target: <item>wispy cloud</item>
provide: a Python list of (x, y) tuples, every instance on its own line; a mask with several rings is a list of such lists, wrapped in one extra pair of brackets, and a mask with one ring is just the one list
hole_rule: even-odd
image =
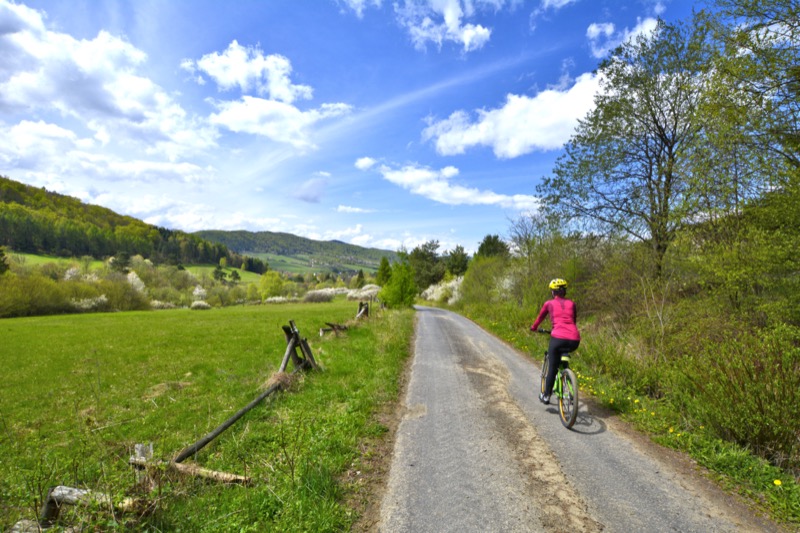
[[(521, 4), (523, 0), (404, 0), (392, 3), (397, 22), (407, 31), (412, 43), (417, 50), (425, 51), (430, 43), (440, 49), (446, 43), (452, 43), (460, 47), (464, 53), (482, 49), (491, 38), (492, 29), (483, 25), (468, 21), (476, 16), (477, 12), (496, 12), (506, 8), (514, 9)], [(370, 5), (378, 7), (382, 4), (381, 0), (337, 0), (355, 12), (359, 18), (363, 18), (365, 9)]]
[[(602, 58), (608, 55), (610, 52), (623, 43), (639, 35), (652, 33), (657, 27), (657, 19), (648, 17), (644, 19), (637, 19), (637, 24), (631, 29), (625, 28), (621, 30), (617, 30), (615, 25), (609, 22), (605, 23), (593, 23), (587, 29), (586, 35), (590, 45), (593, 57)], [(664, 9), (657, 6), (657, 12)]]
[(451, 180), (459, 174), (459, 170), (453, 166), (448, 166), (438, 170), (418, 165), (407, 165), (400, 167), (391, 167), (387, 165), (380, 165), (377, 169), (384, 179), (409, 191), (414, 194), (422, 196), (436, 202), (448, 205), (485, 205), (524, 210), (533, 210), (538, 208), (539, 204), (538, 198), (527, 195), (505, 195), (455, 184)]
[(348, 8), (355, 12), (358, 18), (363, 18), (365, 9), (370, 6), (381, 8), (382, 0), (337, 0), (340, 4), (344, 4)]
[(313, 178), (303, 183), (294, 194), (295, 198), (299, 199), (305, 202), (312, 203), (319, 203), (324, 194), (328, 184), (327, 180), (323, 178)]
[(375, 210), (342, 205), (339, 205), (336, 211), (340, 213), (364, 214), (373, 213), (375, 212)]

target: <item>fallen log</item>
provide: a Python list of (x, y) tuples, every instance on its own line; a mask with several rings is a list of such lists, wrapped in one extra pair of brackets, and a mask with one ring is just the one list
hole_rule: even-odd
[(178, 463), (171, 461), (161, 461), (154, 463), (141, 458), (131, 457), (128, 462), (134, 466), (147, 469), (151, 469), (164, 467), (169, 470), (185, 475), (200, 477), (222, 483), (229, 483), (248, 484), (252, 481), (249, 477), (223, 472), (216, 471), (204, 468), (197, 465), (190, 465)]

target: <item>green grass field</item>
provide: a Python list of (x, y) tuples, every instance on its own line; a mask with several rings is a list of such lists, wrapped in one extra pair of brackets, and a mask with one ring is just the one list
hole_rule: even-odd
[[(39, 266), (50, 263), (69, 266), (82, 263), (80, 258), (69, 258), (53, 256), (29, 254), (25, 253), (12, 252), (8, 255), (10, 259), (21, 264), (31, 266)], [(89, 265), (91, 269), (99, 269), (103, 267), (104, 262), (99, 260), (90, 260)]]
[[(104, 529), (124, 527), (162, 531), (331, 531), (348, 529), (357, 516), (343, 504), (350, 488), (340, 478), (359, 458), (359, 444), (386, 431), (372, 417), (382, 403), (396, 399), (399, 378), (413, 326), (413, 312), (382, 314), (338, 337), (318, 338), (318, 330), (326, 322), (342, 323), (356, 315), (355, 303), (340, 300), (327, 304), (234, 307), (200, 312), (186, 310), (57, 316), (0, 320), (0, 371), (4, 377), (0, 393), (0, 530), (6, 530), (22, 518), (35, 519), (48, 487), (62, 485), (98, 490), (116, 497), (141, 496), (154, 505), (148, 513), (120, 516), (106, 509), (64, 508), (62, 523)], [(286, 348), (281, 326), (294, 319), (325, 371), (306, 373), (289, 391), (267, 399), (189, 461), (211, 469), (250, 476), (256, 481), (250, 487), (226, 486), (184, 478), (166, 478), (149, 494), (136, 494), (128, 459), (135, 443), (153, 443), (155, 459), (167, 459), (208, 433), (257, 396), (279, 365)]]
[[(249, 283), (253, 283), (258, 284), (260, 280), (260, 274), (239, 269), (227, 267), (223, 269), (230, 280), (230, 274), (234, 271), (238, 272), (240, 279), (240, 283), (246, 284)], [(191, 265), (186, 267), (186, 270), (199, 279), (204, 275), (212, 279), (215, 267), (210, 265)]]

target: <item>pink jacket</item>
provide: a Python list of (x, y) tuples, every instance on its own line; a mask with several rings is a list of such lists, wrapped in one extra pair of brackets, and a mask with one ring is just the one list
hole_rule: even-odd
[(531, 327), (532, 331), (537, 329), (548, 313), (553, 326), (551, 335), (552, 337), (566, 340), (580, 340), (580, 334), (576, 326), (577, 318), (577, 311), (575, 303), (568, 299), (557, 296), (550, 300), (545, 302), (539, 314)]

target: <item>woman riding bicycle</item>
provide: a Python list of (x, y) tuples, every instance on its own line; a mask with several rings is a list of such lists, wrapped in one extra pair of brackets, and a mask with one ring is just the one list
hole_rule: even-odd
[(543, 320), (549, 313), (552, 326), (551, 338), (548, 349), (548, 369), (544, 392), (539, 395), (540, 401), (545, 404), (549, 404), (550, 397), (554, 385), (559, 364), (562, 354), (574, 351), (578, 348), (580, 341), (580, 334), (576, 326), (577, 318), (577, 310), (574, 302), (566, 298), (567, 281), (558, 278), (552, 280), (549, 285), (553, 299), (545, 302), (535, 321), (531, 326), (531, 331), (536, 331)]

